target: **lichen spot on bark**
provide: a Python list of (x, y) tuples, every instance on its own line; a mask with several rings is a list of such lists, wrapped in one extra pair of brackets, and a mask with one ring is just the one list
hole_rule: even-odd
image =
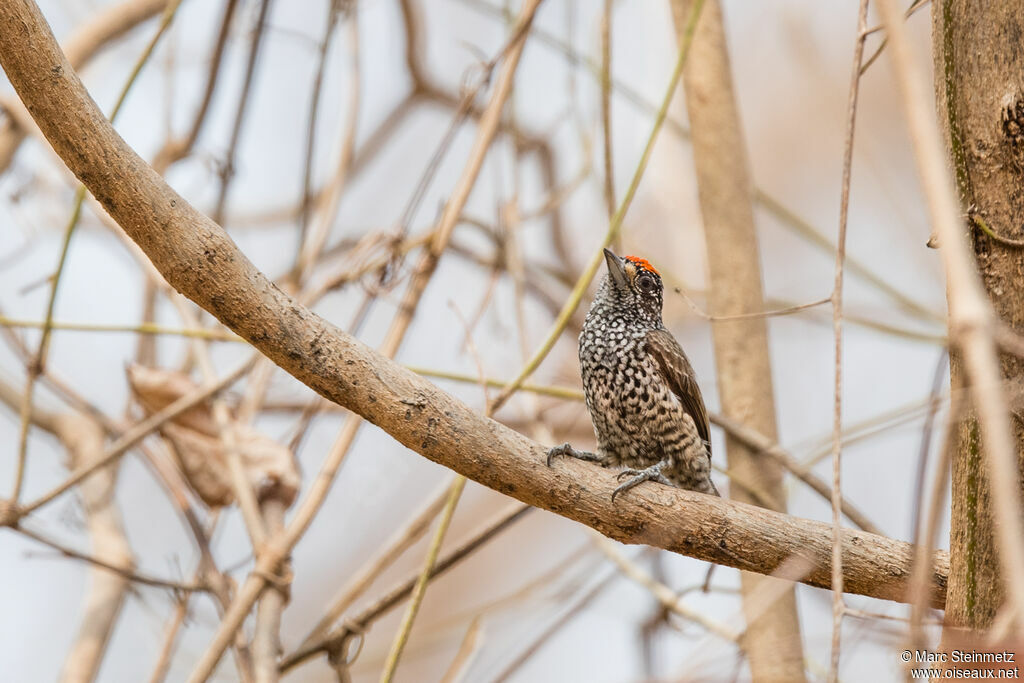
[(1001, 110), (1000, 119), (1001, 131), (1011, 159), (1017, 172), (1024, 173), (1024, 96), (1018, 91), (1006, 94), (1001, 103)]

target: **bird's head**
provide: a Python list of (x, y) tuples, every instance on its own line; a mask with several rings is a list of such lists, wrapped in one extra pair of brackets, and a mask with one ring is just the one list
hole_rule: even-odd
[(646, 259), (635, 256), (620, 257), (605, 248), (604, 253), (608, 272), (602, 284), (603, 294), (622, 308), (643, 320), (660, 324), (663, 302), (663, 284), (660, 274)]

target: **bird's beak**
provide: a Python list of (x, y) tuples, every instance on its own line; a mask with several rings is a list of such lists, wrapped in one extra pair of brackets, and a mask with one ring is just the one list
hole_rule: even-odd
[(619, 288), (628, 288), (628, 281), (625, 269), (625, 264), (624, 260), (605, 247), (604, 254), (609, 274), (614, 284)]

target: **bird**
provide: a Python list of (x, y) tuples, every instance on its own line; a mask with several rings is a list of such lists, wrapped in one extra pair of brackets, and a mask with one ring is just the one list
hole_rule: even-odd
[(646, 259), (634, 256), (619, 257), (609, 249), (603, 249), (607, 269), (587, 315), (579, 339), (579, 357), (585, 397), (597, 441), (596, 452), (579, 451), (568, 442), (550, 449), (546, 458), (549, 467), (557, 456), (571, 457), (609, 467), (623, 468), (618, 477), (622, 483), (613, 491), (611, 500), (647, 480), (716, 496), (720, 495), (711, 478), (711, 445), (707, 411), (691, 362), (662, 321), (664, 287), (660, 274)]

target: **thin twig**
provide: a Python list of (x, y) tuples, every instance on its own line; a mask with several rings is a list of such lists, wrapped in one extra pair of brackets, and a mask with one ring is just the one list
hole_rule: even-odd
[(610, 567), (592, 586), (575, 597), (557, 617), (545, 628), (536, 633), (527, 646), (521, 651), (492, 679), (493, 683), (504, 683), (529, 659), (550, 641), (550, 637), (576, 616), (614, 581), (619, 577), (619, 572)]
[(240, 138), (252, 84), (266, 26), (269, 10), (272, 0), (260, 0), (260, 8), (255, 28), (250, 42), (244, 78), (236, 109), (230, 140), (220, 173), (220, 184), (216, 201), (211, 215), (215, 223), (222, 225), (230, 185), (235, 173), (235, 156)]
[(980, 214), (976, 211), (968, 211), (968, 218), (984, 232), (988, 236), (995, 241), (1005, 246), (1016, 248), (1024, 248), (1024, 240), (1018, 240), (1005, 237), (994, 232)]
[(930, 453), (935, 419), (944, 401), (942, 399), (943, 382), (949, 367), (949, 356), (947, 348), (941, 350), (933, 376), (925, 419), (922, 429), (922, 436), (918, 456), (918, 466), (915, 478), (914, 503), (911, 509), (911, 523), (910, 532), (915, 544), (919, 542), (918, 536), (919, 532), (925, 492), (925, 480)]
[(125, 324), (79, 323), (51, 320), (49, 326), (45, 320), (33, 320), (15, 319), (0, 315), (0, 327), (43, 329), (48, 327), (52, 330), (79, 331), (93, 333), (129, 333), (139, 335), (154, 335), (177, 336), (227, 342), (245, 342), (242, 338), (229, 331), (215, 328), (198, 328), (190, 329), (169, 327), (153, 323)]
[(184, 396), (161, 410), (151, 415), (128, 430), (110, 446), (106, 450), (103, 456), (92, 463), (78, 468), (62, 483), (32, 502), (15, 510), (17, 516), (25, 516), (47, 504), (70, 489), (102, 467), (107, 466), (140, 441), (169, 421), (227, 388), (247, 373), (254, 359), (250, 359), (235, 370), (214, 383), (205, 385), (189, 395)]
[(400, 657), (407, 641), (414, 620), (424, 597), (427, 584), (433, 572), (443, 539), (450, 524), (456, 507), (466, 482), (466, 477), (460, 476), (453, 481), (435, 533), (410, 598), (409, 604), (384, 665), (380, 679), (381, 683), (391, 683)]
[(177, 640), (188, 611), (189, 595), (182, 595), (176, 600), (174, 608), (167, 621), (164, 631), (163, 640), (150, 678), (148, 683), (162, 683), (166, 678), (170, 668), (171, 660)]
[(360, 597), (379, 575), (426, 532), (431, 521), (437, 516), (448, 497), (452, 482), (446, 482), (441, 489), (429, 497), (427, 501), (383, 546), (377, 556), (351, 577), (339, 594), (331, 603), (325, 614), (303, 640), (300, 649), (326, 633), (354, 602)]
[(464, 678), (475, 654), (480, 649), (482, 637), (479, 618), (474, 618), (467, 629), (464, 637), (456, 654), (444, 675), (440, 680), (440, 683), (460, 683)]
[(203, 95), (187, 134), (181, 139), (168, 139), (155, 156), (152, 165), (162, 175), (169, 166), (188, 155), (198, 138), (210, 107), (223, 63), (223, 57), (235, 11), (238, 5), (238, 0), (227, 0), (223, 16), (211, 56), (209, 69)]
[[(863, 63), (860, 72), (862, 76), (867, 70), (881, 55), (888, 43), (888, 37), (884, 37), (874, 53)], [(910, 6), (906, 11), (904, 17), (908, 19), (919, 9), (927, 5), (930, 0), (913, 0)], [(877, 25), (868, 29), (863, 32), (863, 36), (866, 37), (882, 30), (885, 25)]]
[(17, 533), (33, 540), (54, 550), (61, 555), (72, 559), (79, 560), (93, 566), (122, 577), (128, 581), (142, 585), (184, 593), (201, 592), (208, 590), (207, 586), (200, 582), (186, 583), (145, 574), (121, 565), (119, 560), (109, 560), (76, 550), (22, 524), (16, 527), (8, 527)]
[[(314, 86), (314, 100), (311, 106), (306, 164), (308, 169), (304, 180), (300, 219), (300, 240), (293, 275), (300, 284), (305, 284), (313, 266), (320, 257), (336, 219), (341, 199), (356, 166), (356, 136), (358, 131), (360, 104), (362, 100), (362, 82), (360, 64), (360, 39), (357, 15), (358, 3), (352, 2), (348, 8), (349, 42), (349, 55), (348, 74), (349, 90), (344, 128), (333, 174), (324, 193), (312, 231), (307, 236), (306, 229), (312, 200), (311, 180), (313, 132), (319, 99), (320, 83), (325, 62), (321, 60)], [(323, 51), (321, 58), (325, 57), (334, 28), (329, 26), (323, 40)], [(330, 0), (332, 21), (340, 10), (337, 6), (338, 0)]]
[[(351, 638), (361, 635), (371, 624), (410, 596), (421, 576), (417, 571), (358, 615), (345, 621), (342, 625), (322, 638), (304, 646), (283, 658), (280, 665), (281, 672), (285, 673), (319, 653), (329, 652), (347, 656), (344, 651)], [(499, 514), (461, 545), (444, 555), (434, 565), (429, 578), (435, 578), (472, 554), (534, 508), (518, 504)]]
[(610, 222), (615, 214), (616, 203), (614, 183), (612, 139), (611, 104), (611, 32), (613, 5), (612, 0), (605, 0), (600, 23), (601, 49), (601, 114), (603, 138), (604, 184), (604, 194), (608, 218)]
[(832, 586), (833, 590), (831, 651), (829, 673), (829, 681), (838, 681), (842, 620), (845, 608), (843, 597), (841, 529), (842, 490), (841, 485), (842, 409), (842, 357), (843, 288), (851, 174), (860, 79), (864, 47), (868, 5), (868, 0), (861, 0), (849, 92), (846, 133), (844, 147), (839, 223), (835, 264), (835, 277), (832, 295), (834, 345), (834, 392), (831, 501), (833, 530), (832, 551)]
[(301, 251), (306, 240), (312, 202), (311, 191), (317, 126), (323, 78), (331, 45), (340, 11), (340, 0), (329, 0), (327, 4), (327, 17), (324, 23), (324, 32), (317, 49), (317, 64), (312, 84), (310, 88), (310, 101), (307, 126), (306, 145), (304, 153), (303, 180), (300, 206), (299, 229), (299, 250)]
[(925, 643), (921, 628), (927, 608), (927, 598), (929, 575), (932, 568), (930, 553), (936, 544), (941, 515), (946, 508), (946, 494), (950, 487), (949, 477), (953, 451), (956, 446), (956, 429), (963, 416), (963, 401), (954, 401), (950, 408), (945, 425), (943, 442), (939, 454), (939, 459), (935, 466), (930, 489), (928, 513), (920, 518), (921, 524), (914, 530), (915, 538), (915, 555), (909, 590), (911, 609), (909, 632), (910, 643), (916, 648), (925, 649)]
[(696, 304), (681, 288), (678, 287), (674, 290), (682, 296), (690, 308), (702, 318), (711, 322), (723, 322), (755, 318), (763, 318), (783, 316), (789, 315), (830, 303), (832, 298), (828, 297), (805, 303), (767, 311), (727, 315), (712, 315), (707, 313)]
[(685, 620), (699, 625), (709, 632), (735, 644), (741, 646), (742, 633), (735, 631), (725, 624), (712, 620), (693, 608), (686, 606), (682, 601), (681, 597), (664, 584), (656, 580), (638, 565), (624, 556), (612, 541), (598, 534), (593, 534), (593, 540), (601, 551), (618, 567), (619, 571), (648, 590), (662, 606)]

